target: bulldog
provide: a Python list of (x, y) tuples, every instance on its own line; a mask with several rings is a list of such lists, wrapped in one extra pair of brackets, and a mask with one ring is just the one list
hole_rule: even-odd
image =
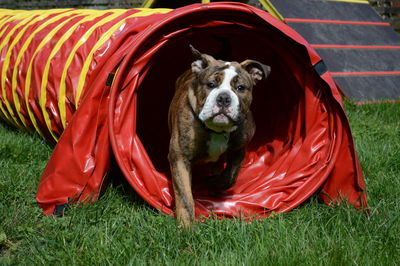
[(255, 124), (250, 109), (253, 87), (259, 81), (266, 78), (270, 72), (270, 67), (253, 60), (246, 60), (240, 63), (236, 62), (227, 62), (215, 59), (209, 55), (201, 53), (190, 45), (190, 47), (195, 58), (190, 69), (183, 73), (176, 81), (176, 90), (169, 109), (168, 120), (171, 135), (168, 158), (170, 164), (175, 200), (176, 217), (180, 226), (189, 229), (195, 214), (194, 203), (192, 192), (192, 168), (196, 165), (209, 163), (214, 165), (213, 170), (214, 172), (207, 182), (208, 188), (216, 193), (220, 193), (229, 188), (235, 183), (242, 163), (245, 157), (246, 147), (255, 133)]

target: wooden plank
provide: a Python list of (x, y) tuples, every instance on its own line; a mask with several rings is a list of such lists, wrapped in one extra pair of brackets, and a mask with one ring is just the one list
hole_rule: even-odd
[(397, 100), (400, 94), (400, 87), (397, 85), (400, 84), (400, 75), (392, 75), (388, 76), (337, 76), (333, 79), (337, 82), (344, 92), (346, 96), (353, 100), (360, 102), (365, 101)]
[[(340, 2), (317, 1), (303, 0), (270, 0), (270, 1), (284, 18), (313, 19), (335, 20), (346, 21), (358, 21), (381, 22), (382, 18), (368, 5), (363, 4)], [(342, 11), (346, 9), (346, 13)]]

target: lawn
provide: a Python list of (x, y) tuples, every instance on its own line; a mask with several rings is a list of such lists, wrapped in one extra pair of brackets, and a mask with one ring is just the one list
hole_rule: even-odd
[(38, 137), (14, 130), (0, 121), (0, 265), (16, 264), (23, 265), (39, 264), (86, 265), (96, 264), (105, 265), (143, 265), (147, 264), (180, 265), (282, 265), (304, 264), (323, 265), (400, 265), (400, 104), (380, 104), (357, 106), (347, 102), (346, 107), (355, 140), (357, 150), (365, 176), (371, 213), (367, 215), (359, 212), (348, 206), (329, 207), (318, 203), (316, 198), (290, 212), (254, 222), (250, 224), (239, 220), (230, 221), (210, 220), (197, 225), (197, 230), (189, 233), (178, 229), (175, 220), (151, 208), (123, 181), (112, 183), (97, 203), (70, 209), (64, 217), (44, 217), (35, 202), (36, 187), (40, 176), (53, 149)]

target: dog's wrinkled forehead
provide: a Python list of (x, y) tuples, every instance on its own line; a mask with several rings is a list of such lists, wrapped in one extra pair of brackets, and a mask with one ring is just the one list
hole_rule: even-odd
[(240, 83), (247, 86), (247, 87), (251, 88), (253, 84), (252, 79), (249, 73), (243, 69), (239, 63), (235, 62), (227, 62), (219, 60), (212, 63), (206, 67), (206, 68), (199, 72), (199, 80), (206, 85), (211, 85), (206, 82), (211, 82), (215, 83), (210, 86), (218, 87), (223, 84), (226, 85), (234, 86), (234, 83)]

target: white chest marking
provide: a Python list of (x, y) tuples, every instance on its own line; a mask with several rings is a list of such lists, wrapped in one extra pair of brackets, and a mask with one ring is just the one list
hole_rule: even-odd
[(215, 162), (218, 161), (219, 157), (226, 151), (228, 147), (229, 137), (229, 133), (219, 134), (215, 133), (211, 133), (210, 135), (210, 139), (207, 143), (208, 151), (208, 155), (209, 157), (207, 161), (211, 162)]

